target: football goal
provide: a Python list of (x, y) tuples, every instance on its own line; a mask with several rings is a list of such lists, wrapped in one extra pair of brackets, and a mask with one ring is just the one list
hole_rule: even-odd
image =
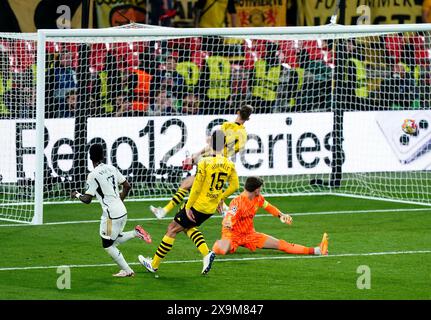
[(99, 143), (104, 146), (106, 162), (117, 166), (133, 185), (130, 198), (136, 200), (168, 199), (183, 179), (195, 172), (182, 170), (182, 159), (204, 147), (208, 135), (225, 121), (235, 121), (237, 110), (244, 104), (251, 105), (255, 110), (245, 125), (248, 135), (246, 146), (233, 159), (241, 179), (251, 175), (265, 177), (265, 195), (336, 194), (424, 204), (430, 204), (431, 128), (430, 25), (379, 25), (260, 28), (182, 29), (143, 26), (134, 24), (125, 27), (101, 29), (61, 30), (39, 30), (37, 34), (0, 34), (0, 219), (38, 224), (43, 222), (43, 204), (70, 201), (69, 194), (73, 188), (84, 192), (87, 173), (93, 169), (88, 152), (90, 144)]

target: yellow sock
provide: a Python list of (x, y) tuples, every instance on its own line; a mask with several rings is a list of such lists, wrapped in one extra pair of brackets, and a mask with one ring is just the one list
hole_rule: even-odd
[(170, 250), (172, 249), (175, 238), (172, 238), (166, 235), (165, 235), (159, 245), (158, 249), (157, 249), (152, 261), (152, 267), (157, 270), (161, 262), (165, 257)]
[(181, 203), (188, 192), (189, 191), (180, 187), (166, 206), (164, 208), (165, 212), (167, 213), (174, 209), (177, 205)]
[(195, 244), (197, 248), (203, 256), (205, 256), (209, 253), (209, 249), (207, 243), (206, 243), (202, 233), (195, 227), (193, 228), (192, 228), (187, 231), (187, 235)]

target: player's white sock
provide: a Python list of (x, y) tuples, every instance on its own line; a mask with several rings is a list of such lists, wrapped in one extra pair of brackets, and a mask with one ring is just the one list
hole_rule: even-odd
[(130, 231), (121, 233), (121, 236), (118, 236), (114, 243), (114, 245), (121, 244), (130, 240), (136, 237), (136, 233), (133, 229), (133, 231)]
[(121, 252), (113, 245), (105, 249), (112, 258), (119, 266), (121, 269), (129, 273), (133, 272), (133, 271), (125, 260)]
[(317, 255), (321, 255), (321, 252), (320, 247), (315, 247), (314, 250), (314, 254)]

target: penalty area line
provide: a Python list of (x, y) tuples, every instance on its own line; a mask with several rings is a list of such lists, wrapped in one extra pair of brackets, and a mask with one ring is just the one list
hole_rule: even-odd
[[(418, 251), (395, 251), (383, 252), (361, 253), (343, 253), (324, 256), (312, 255), (289, 255), (261, 257), (226, 258), (218, 256), (216, 263), (223, 262), (249, 261), (270, 260), (304, 259), (322, 259), (346, 257), (375, 256), (394, 255), (417, 254), (427, 254), (431, 253), (431, 250), (422, 250)], [(9, 271), (32, 270), (55, 269), (60, 267), (79, 268), (106, 267), (117, 266), (116, 264), (111, 263), (107, 264), (83, 264), (79, 265), (77, 264), (67, 265), (45, 266), (16, 267), (6, 267), (0, 268), (0, 271)], [(197, 260), (188, 260), (166, 261), (162, 264), (173, 264), (196, 263), (202, 263), (202, 259)], [(133, 262), (128, 265), (140, 265), (140, 262)]]

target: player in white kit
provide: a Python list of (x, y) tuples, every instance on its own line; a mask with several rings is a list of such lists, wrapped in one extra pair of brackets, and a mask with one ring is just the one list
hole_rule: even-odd
[[(89, 173), (87, 180), (87, 190), (83, 195), (76, 191), (72, 191), (71, 196), (87, 204), (91, 203), (93, 197), (96, 196), (101, 205), (103, 213), (102, 212), (100, 227), (100, 235), (102, 239), (102, 246), (117, 264), (121, 270), (116, 274), (112, 275), (116, 277), (129, 277), (134, 276), (134, 272), (130, 267), (117, 247), (118, 245), (131, 239), (137, 237), (151, 244), (151, 235), (140, 226), (138, 224), (133, 231), (123, 232), (127, 219), (127, 210), (123, 202), (130, 190), (131, 186), (124, 176), (114, 166), (103, 163), (104, 155), (102, 144), (93, 144), (90, 148), (90, 158), (93, 164), (94, 170)], [(119, 185), (123, 186), (120, 193)]]

